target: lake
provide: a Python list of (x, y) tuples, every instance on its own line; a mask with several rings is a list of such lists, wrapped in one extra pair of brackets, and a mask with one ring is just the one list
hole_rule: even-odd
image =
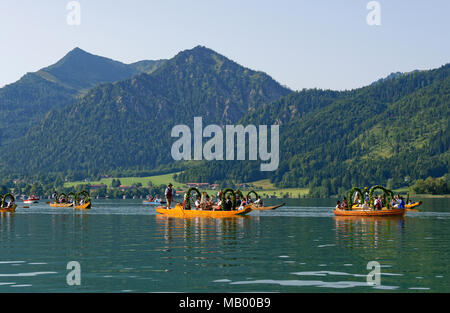
[[(450, 292), (450, 199), (424, 199), (419, 212), (408, 212), (404, 218), (336, 218), (332, 212), (336, 199), (288, 199), (285, 206), (274, 211), (252, 212), (246, 217), (223, 219), (177, 219), (156, 215), (152, 207), (143, 205), (140, 200), (95, 200), (91, 211), (80, 212), (64, 208), (51, 208), (43, 202), (24, 208), (20, 201), (15, 214), (6, 214), (0, 217), (0, 292)], [(81, 285), (69, 286), (65, 279), (70, 270), (66, 267), (69, 261), (78, 261), (81, 268)], [(366, 267), (371, 260), (380, 263), (380, 285), (367, 284), (367, 275), (372, 271)], [(267, 200), (266, 204), (278, 203), (282, 200)]]

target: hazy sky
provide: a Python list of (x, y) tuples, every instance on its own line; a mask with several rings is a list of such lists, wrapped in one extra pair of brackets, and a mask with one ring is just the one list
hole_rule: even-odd
[(392, 72), (434, 68), (450, 62), (450, 0), (379, 0), (381, 25), (369, 26), (365, 18), (372, 10), (367, 9), (368, 0), (312, 0), (308, 1), (292, 0), (154, 0), (79, 0), (81, 11), (81, 22), (79, 26), (68, 26), (67, 15), (71, 12), (65, 8), (69, 0), (0, 0), (0, 29), (1, 35), (0, 86), (14, 82), (27, 72), (32, 72), (54, 63), (72, 49), (77, 46), (91, 53), (128, 63), (144, 59), (171, 58), (180, 51), (199, 45), (204, 45), (249, 68), (266, 72), (282, 84), (294, 89), (313, 88), (349, 89), (366, 85)]

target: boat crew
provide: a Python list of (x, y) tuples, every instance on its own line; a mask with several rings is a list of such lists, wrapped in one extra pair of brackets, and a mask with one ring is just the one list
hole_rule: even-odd
[(170, 209), (171, 204), (173, 200), (174, 194), (173, 186), (170, 182), (169, 184), (165, 191), (165, 196), (167, 204), (167, 209)]

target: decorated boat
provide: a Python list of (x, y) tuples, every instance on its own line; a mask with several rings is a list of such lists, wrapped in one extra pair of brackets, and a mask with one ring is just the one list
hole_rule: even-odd
[[(1, 194), (0, 197), (1, 198), (0, 205), (0, 213), (11, 213), (15, 212), (17, 205), (13, 202), (15, 202), (15, 199), (13, 195), (9, 193), (2, 196)], [(11, 200), (7, 201), (8, 197)]]
[(406, 208), (404, 209), (392, 209), (382, 208), (382, 210), (362, 209), (354, 209), (350, 210), (334, 209), (333, 213), (337, 216), (401, 216), (405, 214), (406, 212)]
[(59, 194), (55, 194), (54, 197), (54, 202), (49, 203), (50, 207), (71, 207), (73, 206), (73, 202), (69, 202), (68, 199), (68, 195), (64, 194), (66, 193), (63, 193)]
[[(380, 185), (376, 185), (369, 189), (366, 186), (363, 190), (354, 186), (349, 192), (348, 199), (352, 202), (350, 208), (334, 208), (333, 213), (337, 216), (403, 216), (406, 212), (412, 208), (421, 204), (421, 201), (416, 203), (407, 205), (403, 208), (391, 207), (390, 203), (394, 197), (394, 193), (390, 190)], [(374, 203), (375, 197), (375, 191), (380, 190), (383, 192), (382, 197), (382, 202), (385, 206), (376, 210)], [(357, 199), (363, 199), (369, 197), (369, 202), (366, 208), (357, 203), (352, 203)]]
[(198, 198), (202, 196), (196, 187), (191, 187), (185, 194), (183, 203), (179, 203), (175, 205), (175, 208), (159, 207), (155, 208), (156, 212), (160, 214), (166, 215), (171, 217), (188, 218), (198, 217), (219, 218), (224, 218), (242, 216), (247, 214), (253, 210), (249, 204), (242, 209), (237, 209), (225, 210), (225, 202), (227, 194), (231, 194), (232, 202), (232, 208), (234, 208), (236, 201), (235, 192), (231, 189), (227, 189), (223, 192), (222, 197), (222, 203), (220, 207), (213, 208), (203, 210), (201, 209), (192, 209), (191, 198), (191, 193), (194, 192), (196, 193)]
[(83, 190), (75, 194), (74, 210), (75, 209), (84, 210), (91, 209), (91, 201), (89, 193), (87, 191)]

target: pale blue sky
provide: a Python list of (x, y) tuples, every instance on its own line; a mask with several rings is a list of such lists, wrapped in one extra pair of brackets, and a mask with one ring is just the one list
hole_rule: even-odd
[(68, 0), (1, 0), (0, 7), (1, 56), (0, 61), (0, 86), (14, 82), (27, 72), (31, 72), (54, 63), (72, 49), (77, 46), (89, 52), (127, 63), (145, 59), (171, 58), (181, 50), (190, 49), (197, 45), (204, 45), (247, 67), (266, 72), (282, 84), (294, 89), (313, 88), (349, 89), (366, 85), (392, 72), (434, 68), (450, 62), (450, 0), (379, 0), (381, 7), (381, 26), (369, 26), (366, 22), (368, 0), (312, 0), (308, 1), (292, 0), (134, 0), (79, 0), (81, 7), (81, 26), (69, 26), (66, 21)]

